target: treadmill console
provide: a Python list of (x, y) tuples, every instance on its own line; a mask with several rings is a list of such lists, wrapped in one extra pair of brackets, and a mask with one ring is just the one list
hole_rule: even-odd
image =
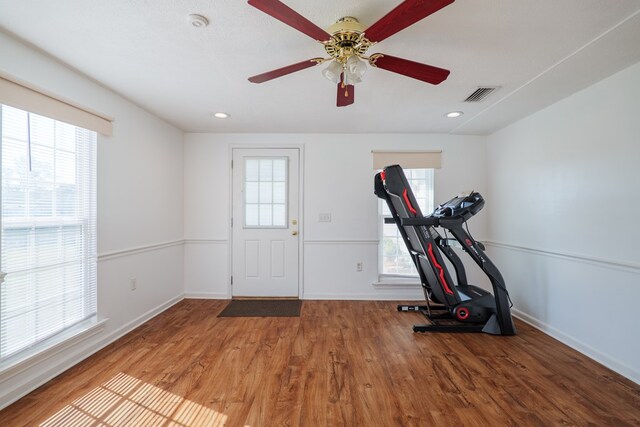
[(484, 207), (484, 199), (478, 192), (472, 192), (467, 194), (461, 195), (454, 198), (445, 203), (438, 206), (434, 211), (431, 216), (439, 218), (448, 218), (455, 219), (460, 218), (467, 220), (479, 212)]

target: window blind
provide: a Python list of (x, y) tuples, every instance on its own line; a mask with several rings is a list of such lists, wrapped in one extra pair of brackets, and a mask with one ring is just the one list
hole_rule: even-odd
[(76, 105), (69, 101), (23, 82), (5, 75), (0, 75), (0, 104), (6, 105), (32, 112), (83, 128), (95, 131), (107, 136), (112, 136), (112, 118), (97, 113)]
[(373, 170), (380, 170), (387, 166), (396, 164), (400, 165), (404, 169), (437, 169), (441, 167), (441, 151), (372, 151), (373, 159)]
[[(386, 224), (383, 219), (393, 217), (385, 200), (379, 199), (379, 208), (380, 216), (379, 221), (381, 229), (379, 251), (379, 272), (381, 276), (419, 276), (412, 259), (395, 223)], [(404, 169), (405, 175), (421, 211), (426, 216), (434, 210), (434, 169)]]
[(92, 131), (4, 105), (0, 105), (2, 153), (2, 211), (0, 268), (7, 275), (0, 287), (0, 361), (50, 337), (96, 314), (96, 133)]

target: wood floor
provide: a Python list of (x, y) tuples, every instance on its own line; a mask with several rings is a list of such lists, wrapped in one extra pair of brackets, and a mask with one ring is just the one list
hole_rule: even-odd
[(496, 337), (483, 334), (414, 334), (410, 326), (423, 320), (418, 313), (398, 313), (393, 302), (304, 301), (301, 318), (216, 318), (228, 301), (204, 300), (184, 300), (144, 325), (0, 412), (0, 426), (44, 425), (49, 426), (150, 426), (154, 425), (183, 426), (461, 426), (640, 425), (640, 387), (525, 324), (518, 322), (519, 335), (512, 337)]

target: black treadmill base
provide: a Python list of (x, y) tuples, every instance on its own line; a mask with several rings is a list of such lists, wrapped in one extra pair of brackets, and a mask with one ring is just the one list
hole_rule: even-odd
[[(497, 333), (491, 329), (486, 327), (492, 322), (480, 324), (457, 323), (453, 324), (441, 324), (436, 322), (436, 320), (450, 320), (456, 322), (456, 320), (444, 305), (398, 305), (397, 310), (401, 312), (420, 312), (428, 320), (432, 322), (431, 324), (417, 325), (413, 325), (413, 331), (417, 333), (432, 332), (455, 333), (470, 333), (483, 332), (493, 334)], [(499, 327), (497, 332), (499, 335)]]
[(428, 319), (433, 321), (434, 320), (451, 320), (453, 319), (450, 313), (449, 312), (446, 312), (442, 313), (431, 313), (429, 316), (427, 312), (422, 314)]
[(397, 311), (405, 312), (414, 311), (420, 311), (420, 312), (429, 310), (434, 311), (448, 311), (445, 305), (430, 305), (432, 306), (427, 305), (397, 305)]

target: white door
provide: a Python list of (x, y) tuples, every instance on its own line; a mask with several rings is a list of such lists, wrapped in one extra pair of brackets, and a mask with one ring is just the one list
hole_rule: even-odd
[(233, 149), (232, 176), (233, 201), (232, 222), (232, 296), (279, 297), (299, 296), (299, 219), (298, 215), (299, 195), (299, 148), (291, 149)]

